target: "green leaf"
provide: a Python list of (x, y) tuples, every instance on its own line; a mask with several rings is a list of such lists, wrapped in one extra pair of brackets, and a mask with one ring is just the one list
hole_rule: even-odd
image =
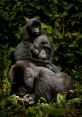
[(63, 95), (59, 93), (57, 95), (57, 102), (59, 106), (64, 106), (62, 105), (66, 104), (66, 102), (65, 95)]
[(53, 31), (53, 35), (55, 35), (58, 39), (62, 39), (63, 37), (63, 36), (58, 30), (54, 29)]
[(78, 45), (76, 41), (74, 41), (68, 46), (71, 47), (78, 47)]
[(46, 30), (47, 32), (47, 34), (52, 34), (52, 27), (50, 26), (48, 26)]
[(68, 15), (67, 11), (64, 11), (61, 15), (61, 17), (64, 17)]

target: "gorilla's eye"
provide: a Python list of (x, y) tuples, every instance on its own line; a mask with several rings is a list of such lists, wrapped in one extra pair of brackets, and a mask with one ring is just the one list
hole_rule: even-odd
[(33, 32), (39, 32), (39, 27), (33, 27)]

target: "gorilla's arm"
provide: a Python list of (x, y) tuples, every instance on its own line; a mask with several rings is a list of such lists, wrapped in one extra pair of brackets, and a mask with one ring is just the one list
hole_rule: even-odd
[(60, 71), (55, 65), (50, 62), (45, 66), (48, 68), (52, 71), (56, 73), (60, 73)]

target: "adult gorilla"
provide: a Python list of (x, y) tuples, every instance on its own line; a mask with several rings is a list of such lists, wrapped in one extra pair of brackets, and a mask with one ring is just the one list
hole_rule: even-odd
[[(12, 93), (17, 93), (15, 94), (21, 97), (26, 96), (26, 98), (28, 97), (27, 94), (30, 94), (32, 98), (36, 101), (41, 97), (44, 97), (45, 98), (47, 102), (53, 102), (56, 97), (56, 95), (58, 92), (63, 93), (70, 92), (68, 91), (72, 89), (72, 81), (71, 79), (67, 74), (63, 73), (55, 73), (47, 68), (43, 67), (39, 67), (28, 61), (17, 61), (16, 64), (11, 67), (10, 72), (10, 78), (12, 85)], [(22, 89), (24, 90), (21, 90)]]

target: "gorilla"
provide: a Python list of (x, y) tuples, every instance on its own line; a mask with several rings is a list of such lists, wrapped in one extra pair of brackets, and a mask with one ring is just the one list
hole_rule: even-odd
[[(20, 60), (27, 60), (28, 58), (32, 58), (32, 56), (31, 49), (34, 53), (38, 53), (36, 51), (36, 48), (34, 48), (34, 41), (38, 36), (43, 35), (45, 36), (46, 35), (41, 27), (41, 23), (39, 19), (35, 18), (33, 18), (29, 20), (24, 27), (22, 37), (22, 42), (20, 42), (16, 48), (16, 50), (14, 54), (15, 61)], [(45, 40), (49, 41), (48, 38)]]
[(53, 65), (51, 61), (52, 55), (52, 46), (50, 42), (49, 41), (48, 37), (43, 28), (41, 28), (41, 24), (40, 20), (36, 18), (33, 18), (29, 20), (24, 27), (23, 33), (22, 42), (20, 42), (16, 48), (15, 52), (14, 53), (14, 57), (15, 61), (22, 60), (29, 60), (33, 62), (35, 64), (39, 66), (42, 66), (47, 67), (53, 71), (55, 72), (59, 72), (58, 68), (54, 65)]
[(33, 47), (32, 45), (30, 49), (32, 51), (33, 57), (33, 58), (41, 60), (46, 60), (50, 59), (49, 56), (50, 58), (51, 50), (51, 45), (48, 39), (47, 35), (40, 35), (42, 36), (38, 36), (34, 41)]
[(33, 101), (37, 102), (37, 100), (41, 97), (45, 98), (47, 102), (53, 102), (56, 98), (56, 96), (58, 92), (63, 93), (68, 93), (72, 88), (72, 81), (71, 79), (67, 74), (63, 73), (59, 72), (61, 73), (55, 73), (49, 69), (45, 67), (36, 66), (36, 65), (31, 62), (27, 61), (18, 61), (11, 67), (9, 75), (10, 76), (10, 80), (12, 84), (12, 93), (15, 93), (17, 96), (24, 97), (26, 96), (27, 99), (28, 96), (26, 95), (30, 94), (30, 96), (35, 100)]

